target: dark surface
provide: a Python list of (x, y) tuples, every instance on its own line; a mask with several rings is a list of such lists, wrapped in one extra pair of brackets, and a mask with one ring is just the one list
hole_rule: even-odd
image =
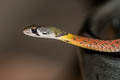
[[(120, 54), (119, 52), (115, 53), (108, 53), (93, 51), (88, 50), (84, 50), (83, 53), (87, 53), (82, 55), (84, 55), (84, 60), (85, 66), (84, 64), (85, 68), (84, 67), (86, 74), (86, 76), (87, 80), (120, 80)], [(95, 38), (99, 37), (101, 39), (106, 39), (104, 40), (112, 39), (116, 39), (120, 38), (119, 33), (120, 35), (120, 18), (119, 20), (120, 13), (119, 9), (120, 5), (119, 6), (120, 2), (119, 0), (114, 0), (116, 1), (111, 1), (111, 2), (104, 5), (102, 7), (97, 10), (96, 14), (93, 15), (89, 21), (90, 21), (88, 26), (91, 26), (90, 31), (92, 31), (92, 34), (96, 35), (97, 37), (92, 36)]]

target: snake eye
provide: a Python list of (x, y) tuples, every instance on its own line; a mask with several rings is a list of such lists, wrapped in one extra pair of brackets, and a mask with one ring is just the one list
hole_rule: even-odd
[(37, 32), (37, 30), (32, 28), (32, 30), (31, 28), (32, 33), (36, 34)]
[(37, 31), (37, 29), (32, 29), (34, 28), (31, 29), (32, 33), (37, 34), (35, 35), (40, 36)]
[(32, 33), (37, 34), (35, 35), (40, 36), (38, 33), (36, 28), (31, 28)]

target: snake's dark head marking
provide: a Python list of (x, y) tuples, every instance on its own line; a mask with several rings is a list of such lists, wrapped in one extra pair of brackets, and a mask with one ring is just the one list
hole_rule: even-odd
[(35, 24), (33, 25), (31, 25), (24, 28), (23, 33), (29, 36), (32, 36), (37, 37), (41, 35), (39, 35), (37, 30), (39, 26)]
[(35, 37), (45, 38), (49, 38), (56, 39), (62, 36), (67, 34), (67, 33), (53, 26), (44, 26), (46, 25), (42, 26), (40, 26), (33, 24), (35, 25), (32, 25), (25, 27), (23, 31), (24, 33), (24, 34)]

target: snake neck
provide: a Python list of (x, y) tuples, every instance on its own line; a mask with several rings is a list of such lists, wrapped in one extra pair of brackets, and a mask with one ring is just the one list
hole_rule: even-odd
[[(90, 43), (87, 43), (87, 41), (86, 40), (88, 40), (88, 38), (85, 37), (79, 36), (69, 33), (68, 34), (60, 37), (59, 37), (59, 40), (76, 46), (78, 46), (83, 48), (89, 48)], [(86, 43), (87, 43), (87, 44)]]
[(92, 50), (106, 52), (119, 52), (120, 50), (120, 44), (119, 46), (120, 42), (120, 39), (114, 40), (101, 40), (90, 38), (79, 36), (72, 34), (68, 33), (70, 34), (65, 35), (60, 37), (59, 40), (63, 41), (70, 44), (80, 47)]

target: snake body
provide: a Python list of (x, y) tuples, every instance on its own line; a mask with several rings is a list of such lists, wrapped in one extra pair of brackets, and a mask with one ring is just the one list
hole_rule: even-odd
[(102, 40), (91, 38), (80, 36), (65, 32), (55, 27), (51, 26), (41, 26), (35, 25), (32, 25), (25, 27), (23, 31), (24, 33), (25, 34), (33, 37), (44, 38), (49, 38), (59, 40), (73, 45), (84, 48), (97, 51), (104, 52), (120, 52), (120, 39), (112, 40)]

